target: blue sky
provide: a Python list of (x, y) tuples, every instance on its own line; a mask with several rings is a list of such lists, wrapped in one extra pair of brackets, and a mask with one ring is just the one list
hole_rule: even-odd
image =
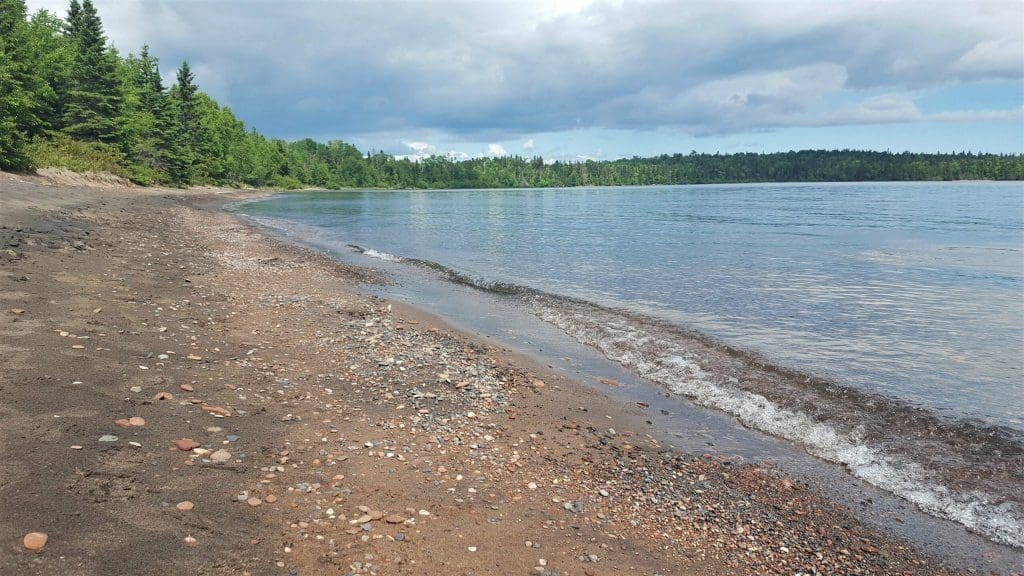
[[(146, 42), (160, 59), (168, 81), (182, 59), (189, 59), (201, 87), (259, 131), (280, 138), (344, 139), (360, 147), (414, 157), (440, 153), (458, 157), (513, 154), (568, 160), (668, 153), (766, 151), (812, 148), (850, 148), (884, 150), (1024, 152), (1024, 2), (800, 1), (723, 2), (636, 0), (407, 1), (403, 2), (95, 0), (111, 40), (123, 52), (136, 51)], [(62, 15), (67, 8), (64, 0), (28, 0), (30, 10), (45, 8)]]

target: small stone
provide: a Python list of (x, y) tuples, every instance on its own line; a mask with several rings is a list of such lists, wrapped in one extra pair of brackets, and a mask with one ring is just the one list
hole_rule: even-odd
[(73, 450), (82, 450), (83, 448), (83, 446), (79, 445), (73, 445), (69, 447)]
[(475, 552), (477, 551), (477, 547), (474, 546), (470, 546), (466, 548), (470, 552)]
[(406, 519), (404, 516), (397, 514), (390, 514), (383, 518), (386, 523), (397, 524), (404, 523)]
[(194, 507), (194, 503), (190, 501), (183, 501), (176, 504), (177, 510), (182, 511), (191, 511)]
[(115, 425), (121, 428), (127, 428), (131, 426), (131, 425), (128, 419), (118, 419), (114, 421)]
[(159, 392), (152, 398), (157, 401), (169, 400), (173, 399), (173, 395), (167, 392)]
[(209, 456), (211, 460), (216, 463), (224, 463), (230, 460), (232, 457), (231, 453), (225, 450), (221, 449), (214, 452)]
[(190, 535), (189, 535), (184, 538), (185, 545), (193, 546), (198, 542), (195, 538)]
[(256, 507), (261, 505), (263, 503), (261, 499), (257, 497), (251, 497), (246, 500), (247, 504), (252, 507)]
[(140, 386), (133, 386), (129, 388), (130, 391), (134, 393), (138, 393), (142, 391), (142, 387)]
[(419, 515), (424, 517), (432, 515), (430, 513), (430, 512), (424, 509), (420, 509), (418, 512)]
[(271, 504), (276, 503), (278, 499), (276, 495), (270, 494), (263, 500), (267, 503)]
[(46, 533), (38, 532), (32, 532), (25, 535), (23, 539), (23, 544), (26, 549), (33, 551), (39, 551), (43, 549), (48, 540), (48, 536)]
[(118, 439), (118, 437), (114, 435), (106, 434), (108, 435), (103, 435), (99, 438), (99, 442), (116, 442)]
[(188, 392), (193, 392), (194, 390), (193, 386), (189, 384), (182, 384), (178, 387), (183, 391)]
[(197, 355), (189, 354), (187, 357), (187, 359), (195, 361), (199, 361), (202, 360), (202, 357)]
[(146, 422), (142, 417), (134, 417), (128, 418), (128, 422), (131, 426), (140, 427), (144, 426)]
[(534, 482), (529, 482), (527, 485), (528, 489), (532, 491), (532, 490), (536, 490), (538, 487), (538, 485)]
[(183, 451), (190, 451), (200, 446), (199, 443), (189, 438), (182, 438), (184, 439), (175, 440), (174, 444), (177, 449)]

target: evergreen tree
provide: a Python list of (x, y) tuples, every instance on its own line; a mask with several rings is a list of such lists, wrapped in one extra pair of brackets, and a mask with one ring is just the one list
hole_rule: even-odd
[(173, 181), (178, 184), (192, 184), (193, 174), (192, 168), (196, 158), (196, 146), (199, 130), (199, 125), (196, 101), (196, 94), (198, 89), (194, 82), (194, 76), (187, 61), (183, 61), (177, 73), (177, 82), (170, 92), (176, 114), (177, 124), (174, 128), (174, 135), (171, 156), (172, 163), (171, 174)]
[(75, 49), (75, 54), (67, 103), (63, 113), (63, 131), (73, 137), (81, 140), (117, 143), (121, 135), (118, 122), (121, 115), (122, 94), (116, 71), (118, 62), (116, 53), (107, 49), (106, 40), (100, 19), (91, 0), (83, 0), (79, 9), (77, 1), (72, 0), (68, 16), (67, 34)]
[(38, 129), (39, 123), (31, 97), (30, 89), (35, 82), (24, 48), (26, 7), (23, 0), (0, 0), (0, 169), (23, 169), (28, 167), (29, 162), (24, 150), (29, 134)]
[(171, 153), (175, 143), (175, 123), (168, 95), (164, 89), (159, 71), (158, 60), (150, 55), (148, 46), (144, 46), (138, 59), (130, 54), (121, 68), (123, 72), (124, 110), (123, 147), (132, 162), (136, 177), (142, 181), (151, 182), (167, 181), (172, 162)]

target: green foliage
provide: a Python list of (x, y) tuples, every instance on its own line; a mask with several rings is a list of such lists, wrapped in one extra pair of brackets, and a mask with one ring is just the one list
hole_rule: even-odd
[(91, 0), (84, 0), (79, 8), (76, 0), (72, 0), (66, 36), (75, 48), (70, 87), (67, 93), (67, 102), (63, 109), (63, 131), (70, 136), (83, 140), (116, 143), (120, 137), (120, 121), (122, 99), (121, 86), (117, 76), (118, 58), (116, 52), (108, 48), (100, 19)]
[(76, 140), (62, 134), (57, 134), (49, 138), (37, 138), (30, 142), (26, 149), (27, 154), (33, 166), (65, 168), (77, 172), (105, 172), (128, 178), (132, 178), (132, 173), (124, 167), (125, 157), (115, 146), (105, 143)]
[(162, 85), (158, 61), (144, 45), (138, 56), (121, 57), (107, 44), (100, 19), (91, 0), (71, 0), (65, 21), (43, 10), (27, 19), (24, 0), (0, 0), (0, 169), (26, 169), (32, 166), (60, 166), (75, 170), (112, 172), (145, 184), (218, 184), (299, 188), (304, 187), (467, 188), (675, 184), (746, 182), (897, 180), (1024, 179), (1024, 155), (894, 153), (845, 150), (814, 150), (769, 154), (680, 154), (606, 161), (546, 162), (541, 158), (502, 157), (456, 161), (437, 156), (414, 162), (381, 153), (363, 154), (355, 146), (338, 140), (324, 143), (306, 139), (290, 143), (260, 135), (199, 89), (189, 63), (183, 61), (169, 90)]

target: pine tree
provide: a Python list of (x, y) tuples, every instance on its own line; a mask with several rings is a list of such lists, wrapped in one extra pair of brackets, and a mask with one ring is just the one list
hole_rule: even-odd
[(83, 0), (79, 10), (77, 1), (72, 0), (68, 16), (67, 34), (76, 49), (67, 104), (63, 116), (63, 132), (81, 140), (117, 143), (120, 137), (119, 122), (122, 100), (121, 88), (116, 73), (118, 60), (116, 54), (107, 48), (101, 21), (91, 0)]
[(186, 185), (192, 183), (194, 175), (193, 168), (197, 154), (196, 146), (199, 134), (199, 118), (196, 102), (197, 87), (194, 82), (194, 76), (187, 61), (183, 61), (177, 73), (177, 82), (171, 91), (171, 97), (176, 115), (177, 124), (174, 128), (173, 143), (170, 148), (171, 174), (172, 180), (179, 185)]
[(148, 46), (144, 46), (139, 57), (129, 56), (122, 68), (125, 74), (125, 119), (124, 150), (130, 157), (136, 169), (136, 177), (144, 182), (166, 181), (172, 168), (172, 149), (175, 144), (176, 123), (171, 109), (169, 96), (164, 89), (159, 71), (158, 60), (150, 55)]
[(31, 96), (31, 89), (38, 79), (34, 75), (24, 49), (26, 8), (23, 0), (0, 0), (0, 169), (26, 169), (29, 162), (24, 150), (29, 134), (37, 130), (40, 123), (36, 115)]

